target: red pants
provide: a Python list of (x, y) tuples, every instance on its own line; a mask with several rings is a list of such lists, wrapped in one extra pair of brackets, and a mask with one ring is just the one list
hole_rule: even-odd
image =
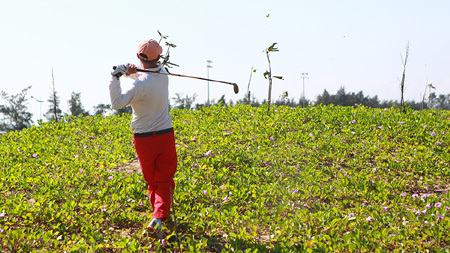
[(154, 136), (144, 137), (137, 137), (134, 135), (133, 141), (139, 160), (142, 172), (146, 181), (148, 184), (148, 194), (153, 210), (153, 218), (161, 218), (162, 220), (166, 220), (170, 212), (171, 204), (171, 189), (173, 192), (175, 185), (173, 178), (177, 168), (177, 155), (175, 145), (174, 132)]

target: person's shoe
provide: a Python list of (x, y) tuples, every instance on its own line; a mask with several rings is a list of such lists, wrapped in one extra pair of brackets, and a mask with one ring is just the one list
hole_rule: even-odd
[(154, 232), (159, 239), (163, 239), (163, 235), (162, 228), (161, 219), (157, 218), (155, 218), (148, 224), (147, 228)]

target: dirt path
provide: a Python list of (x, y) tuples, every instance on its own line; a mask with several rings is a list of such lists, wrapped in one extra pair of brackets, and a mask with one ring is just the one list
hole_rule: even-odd
[(133, 173), (137, 173), (142, 174), (138, 158), (128, 163), (123, 164), (118, 167), (113, 168), (108, 170), (110, 172), (117, 172), (130, 174)]

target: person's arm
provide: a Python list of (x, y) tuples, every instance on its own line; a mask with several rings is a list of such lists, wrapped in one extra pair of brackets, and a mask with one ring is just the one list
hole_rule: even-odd
[(116, 77), (112, 77), (110, 81), (110, 85), (109, 86), (111, 103), (112, 109), (117, 110), (126, 106), (130, 104), (134, 101), (139, 99), (138, 97), (139, 91), (138, 93), (138, 88), (139, 87), (134, 84), (132, 86), (129, 90), (125, 91), (125, 93), (122, 93), (122, 89), (120, 83), (120, 79), (119, 81)]
[[(115, 76), (112, 76), (110, 82), (109, 88), (110, 92), (110, 96), (112, 109), (117, 110), (126, 106), (130, 104), (135, 99), (137, 99), (137, 94), (138, 94), (137, 90), (136, 81), (133, 83), (132, 88), (122, 94), (122, 90), (119, 78)], [(125, 76), (130, 77), (136, 80), (138, 76), (137, 77), (136, 70), (136, 66), (132, 64), (127, 64), (127, 70)]]
[(136, 70), (137, 68), (137, 66), (133, 64), (128, 64), (129, 69), (128, 70), (125, 76), (128, 78), (135, 80), (139, 77), (139, 75)]
[(139, 75), (140, 74), (136, 73), (134, 74), (126, 75), (126, 77), (131, 79), (136, 80), (138, 79)]

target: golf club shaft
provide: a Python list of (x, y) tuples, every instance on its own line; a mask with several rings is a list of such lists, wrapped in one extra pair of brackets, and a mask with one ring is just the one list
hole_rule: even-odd
[(235, 94), (239, 93), (239, 89), (236, 83), (229, 82), (223, 81), (215, 80), (199, 77), (183, 75), (179, 74), (165, 73), (156, 72), (148, 70), (140, 69), (136, 69), (137, 72), (144, 72), (148, 73), (161, 74), (173, 76), (190, 78), (207, 81), (222, 83), (226, 84), (233, 85)]

